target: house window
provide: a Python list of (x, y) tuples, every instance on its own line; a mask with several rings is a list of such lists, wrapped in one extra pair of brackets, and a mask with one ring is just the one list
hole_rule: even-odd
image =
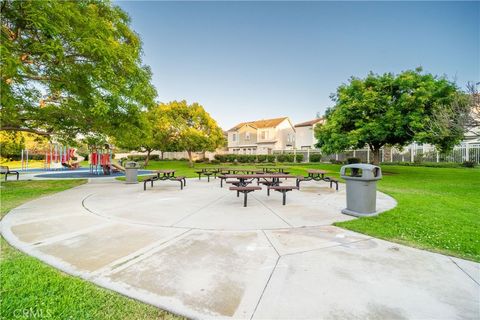
[(268, 131), (264, 130), (262, 131), (261, 132), (261, 139), (268, 139)]
[(292, 133), (288, 133), (287, 138), (287, 142), (292, 143), (294, 142), (294, 135)]
[(236, 133), (232, 134), (232, 141), (235, 142), (236, 140), (236, 134), (234, 134)]
[(245, 135), (245, 139), (246, 141), (250, 141), (250, 132), (246, 132)]

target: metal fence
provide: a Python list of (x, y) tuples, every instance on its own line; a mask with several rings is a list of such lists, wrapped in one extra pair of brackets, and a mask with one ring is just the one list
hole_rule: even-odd
[[(382, 162), (445, 162), (462, 163), (466, 161), (472, 161), (480, 165), (480, 143), (466, 143), (456, 146), (451, 152), (445, 153), (439, 152), (434, 146), (418, 144), (414, 143), (402, 149), (391, 148), (387, 147), (381, 149), (380, 157)], [(362, 162), (367, 163), (373, 161), (373, 154), (367, 149), (348, 150), (341, 153), (331, 154), (323, 154), (319, 149), (299, 150), (273, 150), (274, 154), (299, 154), (303, 155), (303, 162), (310, 162), (312, 155), (321, 154), (321, 162), (329, 162), (334, 160), (339, 161), (345, 161), (349, 158), (359, 158)]]

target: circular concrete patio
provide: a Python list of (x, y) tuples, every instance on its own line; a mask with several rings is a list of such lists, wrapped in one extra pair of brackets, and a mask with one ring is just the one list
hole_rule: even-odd
[[(301, 190), (288, 193), (286, 206), (281, 206), (281, 194), (273, 192), (268, 198), (264, 189), (250, 194), (248, 208), (243, 208), (242, 198), (226, 188), (220, 189), (218, 181), (189, 179), (183, 192), (175, 182), (160, 182), (144, 191), (141, 185), (126, 185), (118, 181), (101, 179), (73, 189), (27, 203), (11, 211), (2, 221), (2, 233), (12, 245), (62, 270), (137, 299), (192, 318), (232, 317), (245, 319), (396, 318), (479, 318), (479, 264), (423, 251), (380, 240), (331, 226), (332, 222), (353, 219), (339, 212), (345, 205), (344, 185), (338, 193), (328, 188), (326, 183), (305, 183)], [(382, 211), (394, 207), (396, 203), (391, 197), (378, 192), (378, 208)]]

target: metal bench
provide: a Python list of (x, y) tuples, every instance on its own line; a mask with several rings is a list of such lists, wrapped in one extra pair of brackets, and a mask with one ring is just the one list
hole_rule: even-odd
[(296, 186), (287, 186), (283, 185), (285, 186), (271, 186), (267, 187), (268, 190), (272, 190), (280, 192), (283, 194), (283, 200), (282, 204), (285, 205), (286, 203), (286, 194), (288, 191), (297, 190), (300, 188)]
[(167, 180), (172, 181), (176, 181), (180, 182), (181, 191), (182, 189), (183, 191), (183, 187), (186, 186), (186, 178), (183, 176), (178, 176), (171, 177), (167, 179), (160, 179), (156, 176), (153, 176), (149, 178), (144, 180), (144, 190), (146, 190), (146, 185), (149, 181), (151, 185), (152, 188), (153, 186), (153, 182), (156, 181), (165, 181)]
[(214, 175), (215, 179), (216, 179), (217, 170), (202, 169), (198, 171), (194, 171), (198, 174), (199, 178), (200, 181), (202, 175), (207, 176), (207, 180), (209, 183), (210, 179), (210, 176), (213, 175)]
[(247, 197), (248, 193), (258, 190), (261, 190), (262, 188), (258, 186), (245, 187), (243, 186), (233, 186), (235, 187), (230, 187), (229, 190), (236, 191), (237, 191), (237, 198), (239, 195), (239, 193), (243, 193), (244, 195), (244, 207), (247, 207)]
[(313, 174), (309, 173), (309, 175), (305, 177), (301, 176), (297, 177), (296, 184), (299, 189), (300, 187), (300, 183), (306, 181), (322, 181), (329, 182), (330, 186), (331, 189), (333, 184), (337, 185), (336, 186), (336, 191), (338, 191), (338, 180), (335, 179), (327, 176), (325, 176), (325, 172), (318, 170), (319, 174)]
[(8, 166), (0, 166), (0, 174), (4, 174), (5, 176), (5, 181), (7, 181), (7, 178), (9, 174), (15, 174), (17, 179), (16, 179), (18, 182), (19, 178), (19, 172), (17, 171), (11, 171)]

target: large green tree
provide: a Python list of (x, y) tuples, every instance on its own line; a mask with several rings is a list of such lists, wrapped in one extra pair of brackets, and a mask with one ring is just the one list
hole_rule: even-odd
[(177, 150), (177, 140), (174, 136), (174, 129), (172, 125), (172, 120), (168, 114), (162, 112), (162, 107), (159, 105), (142, 112), (141, 115), (140, 125), (135, 128), (125, 128), (125, 130), (120, 130), (115, 141), (118, 147), (129, 150), (134, 150), (142, 152), (146, 152), (145, 165), (148, 165), (151, 153), (156, 150), (163, 152)]
[(168, 127), (171, 137), (175, 144), (175, 149), (179, 151), (187, 151), (189, 158), (190, 166), (193, 166), (192, 152), (198, 152), (213, 151), (224, 144), (224, 137), (223, 132), (214, 119), (206, 112), (202, 106), (197, 103), (188, 105), (186, 101), (175, 101), (165, 104), (160, 104), (157, 110), (159, 117), (159, 122)]
[(424, 73), (419, 69), (405, 71), (397, 75), (390, 73), (379, 75), (371, 73), (364, 79), (352, 77), (349, 82), (340, 86), (332, 96), (335, 106), (326, 111), (326, 124), (316, 127), (315, 135), (318, 140), (317, 146), (327, 153), (339, 152), (349, 148), (362, 148), (367, 145), (373, 153), (373, 163), (379, 163), (380, 157), (380, 149), (385, 145), (401, 147), (415, 141), (435, 144), (440, 150), (445, 151), (452, 147), (462, 139), (463, 132), (451, 131), (447, 134), (437, 132), (432, 124), (439, 109), (450, 118), (456, 117), (449, 107), (459, 94), (456, 85), (443, 77), (437, 77), (431, 74)]
[(88, 134), (92, 132), (114, 135), (121, 124), (136, 126), (140, 122), (139, 111), (143, 108), (153, 105), (156, 92), (150, 83), (151, 73), (148, 67), (141, 65), (141, 42), (137, 34), (129, 28), (129, 16), (118, 7), (108, 1), (96, 0), (81, 0), (71, 1), (1, 0), (0, 7), (2, 20), (1, 25), (1, 130), (26, 131), (47, 135), (54, 134), (64, 137), (71, 138), (79, 134)]

